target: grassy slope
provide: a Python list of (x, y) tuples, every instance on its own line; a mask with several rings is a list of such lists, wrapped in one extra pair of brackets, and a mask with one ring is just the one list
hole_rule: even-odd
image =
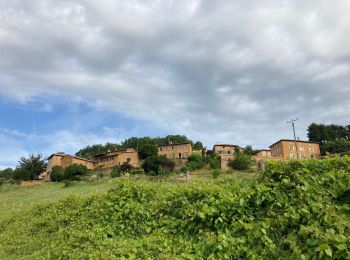
[[(45, 202), (53, 202), (72, 194), (81, 195), (90, 195), (106, 191), (113, 186), (111, 179), (102, 179), (101, 180), (90, 182), (85, 182), (75, 183), (71, 186), (65, 187), (63, 183), (52, 183), (48, 182), (33, 186), (27, 187), (23, 187), (16, 185), (9, 185), (0, 187), (0, 221), (13, 216), (20, 214), (22, 211), (30, 209), (35, 204), (39, 204)], [(174, 175), (163, 177), (149, 177), (145, 176), (135, 177), (129, 177), (134, 180), (159, 181), (174, 183), (181, 183), (185, 181), (185, 175), (172, 174)], [(256, 175), (256, 173), (242, 172), (235, 171), (237, 172), (223, 173), (219, 178), (223, 178), (227, 176), (232, 176), (238, 179), (246, 180), (248, 181)], [(209, 170), (203, 169), (192, 173), (190, 177), (191, 181), (204, 180), (209, 180), (212, 178)], [(129, 179), (128, 177), (124, 177), (122, 178)]]
[(88, 195), (108, 190), (111, 186), (111, 181), (104, 179), (92, 182), (86, 182), (76, 183), (65, 188), (63, 183), (43, 183), (38, 185), (27, 187), (23, 187), (16, 185), (8, 185), (0, 188), (0, 221), (19, 214), (25, 210), (29, 209), (35, 204), (39, 204), (43, 202), (53, 202), (71, 194)]

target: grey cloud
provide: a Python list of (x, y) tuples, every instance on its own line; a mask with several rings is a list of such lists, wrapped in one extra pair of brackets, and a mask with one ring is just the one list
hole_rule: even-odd
[(203, 140), (210, 145), (217, 141), (266, 146), (279, 138), (290, 136), (290, 130), (285, 122), (292, 116), (300, 116), (298, 132), (301, 137), (305, 137), (305, 128), (312, 121), (346, 123), (346, 110), (350, 96), (349, 87), (350, 28), (350, 4), (346, 0), (328, 1), (223, 1), (57, 1), (9, 1), (0, 3), (0, 93), (24, 100), (28, 97), (48, 93), (59, 95), (72, 95), (94, 100), (101, 106), (110, 107), (134, 117), (151, 121), (174, 132), (184, 133)]

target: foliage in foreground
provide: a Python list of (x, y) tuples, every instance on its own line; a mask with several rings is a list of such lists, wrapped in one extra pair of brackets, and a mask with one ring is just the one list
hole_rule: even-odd
[(350, 158), (335, 158), (322, 161), (292, 161), (288, 163), (267, 163), (265, 173), (251, 184), (239, 183), (234, 179), (214, 180), (210, 183), (199, 183), (180, 185), (156, 183), (116, 181), (116, 186), (106, 194), (88, 198), (70, 197), (57, 203), (38, 206), (26, 214), (0, 223), (0, 253), (16, 257), (27, 256), (34, 258), (96, 258), (100, 259), (123, 258), (143, 259), (148, 258), (166, 259), (173, 258), (209, 258), (213, 259), (250, 258), (291, 259), (350, 258)]

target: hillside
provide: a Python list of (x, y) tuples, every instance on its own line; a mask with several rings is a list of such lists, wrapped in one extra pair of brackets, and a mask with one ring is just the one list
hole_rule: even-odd
[(267, 165), (265, 174), (249, 182), (235, 178), (222, 178), (218, 180), (201, 181), (185, 184), (159, 182), (118, 180), (108, 192), (86, 197), (70, 196), (57, 202), (41, 205), (23, 214), (0, 222), (0, 255), (13, 258), (25, 257), (34, 258), (125, 258), (139, 259), (152, 258), (168, 259), (179, 258), (209, 258), (213, 259), (236, 258), (283, 258), (287, 257), (300, 259), (317, 258), (350, 258), (350, 158), (335, 158), (321, 161), (292, 161), (288, 163), (271, 163)]

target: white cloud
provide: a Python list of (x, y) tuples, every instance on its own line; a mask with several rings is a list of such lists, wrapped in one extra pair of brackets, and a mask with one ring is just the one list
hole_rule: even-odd
[[(325, 1), (235, 1), (80, 1), (64, 2), (49, 0), (41, 0), (33, 2), (14, 1), (0, 2), (0, 94), (25, 102), (38, 95), (70, 96), (75, 101), (87, 100), (99, 110), (105, 109), (118, 111), (124, 115), (151, 122), (172, 131), (202, 139), (210, 145), (218, 141), (266, 146), (280, 137), (288, 137), (290, 132), (284, 121), (293, 116), (300, 116), (300, 136), (305, 137), (306, 126), (312, 121), (336, 119), (338, 123), (344, 123), (348, 119), (331, 115), (327, 111), (343, 114), (340, 108), (349, 101), (350, 23), (350, 4), (347, 0)], [(47, 138), (56, 138), (56, 149), (69, 145), (72, 149), (90, 139), (101, 142), (98, 136), (75, 137), (64, 131)], [(49, 104), (43, 104), (43, 110), (50, 112), (52, 108)]]

